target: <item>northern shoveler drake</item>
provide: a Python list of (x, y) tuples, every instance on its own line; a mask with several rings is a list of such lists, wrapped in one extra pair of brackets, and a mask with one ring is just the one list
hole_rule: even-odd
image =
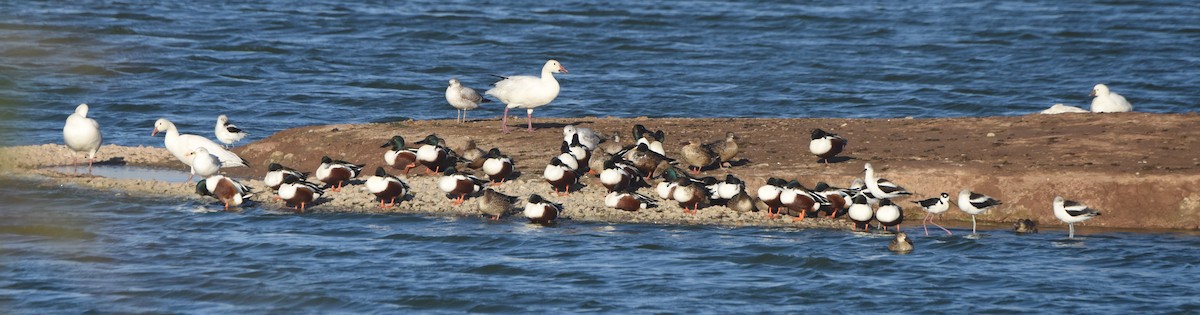
[(735, 196), (745, 191), (745, 183), (741, 180), (732, 174), (727, 174), (724, 180), (716, 183), (712, 189), (716, 192), (711, 199), (726, 201), (731, 199)]
[(654, 132), (651, 132), (642, 125), (639, 124), (634, 126), (633, 134), (637, 144), (646, 144), (649, 150), (653, 151), (661, 155), (666, 155), (663, 146), (663, 142), (665, 139), (665, 134), (661, 129)]
[(189, 153), (189, 157), (192, 158), (192, 173), (203, 178), (212, 176), (218, 173), (221, 167), (219, 159), (210, 153), (203, 147), (198, 147), (191, 153)]
[(889, 242), (888, 249), (893, 252), (900, 253), (902, 254), (911, 252), (915, 249), (911, 238), (908, 238), (906, 232), (899, 232), (895, 235), (894, 239)]
[(557, 219), (563, 209), (561, 204), (555, 203), (547, 200), (536, 194), (532, 194), (527, 199), (527, 203), (523, 212), (524, 216), (529, 219), (532, 223), (541, 224), (550, 224)]
[(556, 98), (559, 93), (560, 87), (558, 81), (554, 78), (553, 73), (569, 73), (557, 60), (548, 60), (543, 66), (540, 77), (528, 76), (520, 76), (502, 77), (500, 81), (493, 83), (494, 87), (484, 93), (495, 97), (506, 105), (502, 121), (501, 132), (508, 133), (507, 120), (509, 110), (513, 108), (523, 108), (527, 109), (528, 132), (532, 132), (532, 113), (535, 108), (548, 104)]
[(998, 205), (1002, 204), (999, 200), (983, 194), (973, 192), (968, 188), (961, 190), (958, 196), (957, 204), (960, 210), (964, 211), (972, 216), (972, 235), (976, 234), (976, 216)]
[(815, 213), (818, 205), (824, 202), (823, 198), (809, 190), (796, 180), (791, 180), (780, 193), (779, 200), (782, 206), (788, 210), (790, 214), (796, 217), (792, 221), (802, 221), (807, 217), (809, 213)]
[(723, 165), (729, 162), (739, 154), (739, 146), (736, 140), (736, 135), (732, 132), (727, 132), (724, 139), (708, 143), (703, 146), (708, 149), (708, 150), (717, 154), (717, 161)]
[(1069, 225), (1069, 239), (1074, 239), (1074, 232), (1073, 223), (1082, 222), (1102, 214), (1098, 211), (1091, 208), (1085, 204), (1076, 201), (1066, 200), (1060, 196), (1056, 196), (1053, 206), (1055, 217)]
[(389, 141), (381, 146), (381, 148), (391, 147), (385, 154), (384, 158), (386, 165), (390, 166), (398, 170), (402, 170), (407, 177), (409, 171), (417, 166), (417, 149), (406, 148), (405, 140), (400, 134), (392, 137)]
[(219, 115), (214, 129), (215, 137), (227, 147), (231, 145), (235, 142), (239, 141), (248, 135), (248, 133), (239, 128), (235, 125), (231, 123), (226, 115)]
[(284, 175), (291, 175), (296, 177), (302, 181), (307, 180), (308, 173), (303, 173), (291, 168), (289, 168), (277, 163), (271, 163), (268, 167), (268, 171), (264, 177), (264, 183), (272, 189), (277, 190), (284, 182)]
[(682, 177), (676, 180), (676, 187), (673, 193), (673, 199), (679, 203), (681, 208), (684, 208), (684, 212), (690, 214), (694, 214), (698, 213), (698, 209), (709, 203), (709, 199), (710, 193), (705, 187), (697, 185), (692, 181)]
[(379, 208), (391, 208), (395, 206), (397, 197), (403, 199), (406, 194), (410, 191), (410, 187), (407, 183), (400, 179), (387, 173), (383, 167), (377, 167), (374, 176), (369, 177), (365, 184), (368, 191), (374, 194), (380, 202)]
[(478, 192), (485, 188), (486, 181), (478, 178), (472, 175), (458, 172), (456, 168), (450, 167), (443, 172), (444, 174), (439, 181), (438, 186), (441, 190), (447, 193), (454, 198), (453, 204), (457, 206), (462, 204), (465, 200), (467, 196)]
[(73, 162), (73, 174), (77, 174), (78, 160), (78, 153), (83, 152), (87, 152), (88, 166), (88, 173), (92, 174), (92, 167), (97, 153), (102, 142), (102, 135), (97, 121), (86, 116), (90, 107), (86, 104), (79, 104), (75, 110), (66, 120), (63, 130), (64, 141), (67, 147), (72, 150)]
[(349, 162), (338, 160), (334, 160), (327, 156), (323, 156), (319, 165), (315, 173), (316, 179), (324, 183), (330, 187), (332, 187), (331, 191), (339, 191), (347, 184), (350, 179), (355, 178), (360, 174), (365, 164), (354, 164)]
[(498, 148), (491, 148), (485, 156), (486, 159), (484, 163), (482, 169), (485, 175), (492, 181), (492, 185), (494, 186), (502, 184), (513, 172), (514, 168), (514, 163), (512, 159), (506, 155), (502, 154)]
[[(248, 162), (222, 146), (204, 137), (190, 134), (180, 134), (174, 124), (165, 118), (160, 118), (155, 123), (152, 133), (152, 137), (161, 131), (165, 132), (164, 144), (168, 151), (181, 162), (191, 167), (192, 160), (188, 155), (193, 152), (198, 147), (203, 147), (220, 160), (222, 167), (230, 167), (247, 166)], [(194, 170), (188, 177), (189, 183), (194, 175)]]
[(822, 204), (818, 211), (825, 211), (828, 215), (829, 218), (834, 218), (848, 210), (850, 193), (848, 189), (833, 187), (824, 182), (818, 182), (813, 191), (822, 196), (829, 202), (826, 204)]
[(681, 149), (681, 155), (683, 159), (688, 165), (689, 170), (694, 174), (698, 174), (703, 168), (716, 162), (718, 158), (717, 154), (704, 146), (697, 142), (687, 141)]
[(889, 226), (890, 227), (895, 226), (897, 231), (899, 231), (898, 225), (902, 223), (904, 219), (903, 209), (894, 203), (889, 199), (882, 199), (879, 206), (876, 210), (875, 217), (882, 227), (885, 232)]
[(220, 175), (214, 175), (198, 181), (196, 185), (196, 192), (202, 196), (212, 196), (221, 201), (224, 205), (224, 210), (228, 211), (231, 206), (240, 206), (246, 200), (252, 196), (250, 189), (235, 180), (231, 178)]
[(578, 135), (573, 135), (572, 140), (568, 141), (564, 141), (562, 145), (565, 152), (570, 152), (576, 159), (578, 167), (588, 167), (592, 152), (580, 142)]
[(944, 192), (938, 197), (916, 201), (912, 201), (924, 209), (927, 214), (923, 220), (923, 227), (927, 236), (929, 235), (927, 227), (927, 224), (931, 223), (936, 226), (944, 230), (948, 235), (952, 235), (952, 232), (945, 228), (933, 222), (934, 215), (939, 215), (945, 212), (949, 209), (949, 194)]
[(478, 108), (480, 103), (487, 103), (491, 101), (484, 98), (473, 89), (462, 85), (460, 81), (455, 78), (450, 78), (448, 87), (445, 92), (446, 99), (449, 104), (457, 110), (456, 122), (462, 123), (466, 121), (467, 117), (467, 111)]
[(602, 141), (602, 139), (592, 128), (580, 127), (573, 125), (568, 125), (563, 127), (564, 141), (571, 141), (572, 137), (578, 135), (580, 143), (587, 148), (588, 151), (594, 151)]
[(324, 194), (324, 190), (315, 184), (310, 182), (301, 180), (300, 178), (289, 174), (285, 174), (283, 182), (278, 191), (277, 197), (294, 206), (297, 213), (304, 213), (306, 209), (306, 204), (312, 203), (318, 199)]
[(490, 215), (492, 220), (499, 220), (501, 216), (509, 212), (518, 198), (500, 193), (490, 188), (486, 188), (483, 193), (478, 199), (478, 203), (479, 209), (483, 214)]
[(911, 195), (912, 193), (884, 178), (877, 178), (874, 169), (870, 163), (864, 163), (864, 170), (865, 174), (864, 179), (866, 186), (871, 192), (874, 197), (878, 199), (889, 199), (901, 196)]
[(842, 152), (848, 142), (846, 139), (835, 134), (829, 133), (821, 129), (813, 129), (811, 133), (811, 140), (809, 145), (809, 149), (811, 153), (819, 157), (818, 163), (823, 162), (828, 166), (829, 159), (836, 156)]
[(432, 133), (424, 139), (415, 143), (422, 145), (418, 148), (417, 155), (417, 159), (419, 163), (425, 166), (430, 174), (437, 173), (441, 173), (446, 169), (455, 166), (458, 159), (457, 155), (447, 147), (442, 139)]
[(772, 177), (767, 180), (766, 183), (757, 190), (757, 198), (767, 206), (766, 212), (767, 218), (773, 218), (778, 217), (783, 205), (780, 200), (780, 196), (782, 193), (787, 182), (782, 179)]
[(578, 171), (580, 168), (579, 157), (572, 153), (570, 147), (564, 142), (560, 148), (561, 153), (554, 158), (560, 160), (563, 165), (568, 167), (573, 171)]
[(563, 160), (559, 158), (554, 158), (546, 167), (543, 174), (544, 179), (551, 185), (555, 193), (561, 195), (565, 195), (569, 193), (572, 188), (577, 182), (578, 177), (574, 170), (564, 164)]
[(607, 207), (614, 208), (626, 211), (635, 211), (655, 207), (658, 205), (653, 200), (646, 196), (635, 192), (628, 192), (610, 191), (605, 197), (605, 204)]
[(634, 191), (641, 187), (648, 186), (639, 170), (633, 165), (618, 158), (614, 158), (604, 162), (603, 170), (600, 174), (600, 181), (610, 192), (615, 191)]
[(874, 219), (875, 213), (868, 201), (866, 196), (860, 193), (852, 197), (852, 202), (848, 210), (847, 215), (855, 224), (855, 229), (857, 229), (861, 226), (865, 230), (869, 230), (869, 223)]

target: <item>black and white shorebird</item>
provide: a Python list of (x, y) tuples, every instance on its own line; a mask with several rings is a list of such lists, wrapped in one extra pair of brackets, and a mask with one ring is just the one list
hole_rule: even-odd
[(214, 129), (215, 135), (217, 139), (228, 147), (235, 142), (239, 141), (249, 134), (230, 122), (226, 115), (219, 115)]
[(1067, 200), (1060, 196), (1057, 195), (1053, 203), (1054, 216), (1069, 225), (1069, 239), (1074, 239), (1074, 231), (1073, 224), (1079, 222), (1085, 221), (1102, 214), (1086, 205), (1075, 201)]
[(865, 195), (860, 193), (851, 198), (852, 202), (848, 210), (847, 216), (855, 223), (855, 230), (860, 226), (865, 230), (869, 230), (869, 224), (874, 218), (875, 213), (870, 204), (869, 204)]
[(821, 129), (813, 129), (811, 133), (811, 138), (809, 146), (810, 152), (820, 158), (818, 162), (823, 162), (828, 166), (829, 159), (841, 153), (848, 142), (846, 139), (835, 134), (829, 133)]
[(365, 185), (368, 191), (376, 196), (380, 200), (379, 208), (392, 208), (396, 203), (397, 198), (403, 199), (410, 189), (409, 185), (402, 180), (387, 173), (383, 167), (377, 167), (375, 174), (366, 180)]
[(929, 234), (926, 224), (932, 224), (944, 230), (948, 235), (952, 235), (952, 232), (945, 228), (933, 222), (934, 215), (939, 215), (945, 212), (949, 209), (949, 194), (942, 192), (939, 197), (925, 199), (918, 201), (912, 201), (922, 207), (927, 213), (922, 222), (927, 237)]
[(864, 168), (864, 181), (868, 189), (875, 198), (884, 199), (889, 199), (907, 195), (911, 195), (911, 193), (900, 186), (886, 179), (877, 177), (874, 169), (870, 163), (865, 163)]
[(889, 226), (890, 227), (895, 226), (898, 233), (899, 229), (898, 225), (903, 222), (904, 217), (902, 208), (895, 204), (889, 199), (882, 199), (878, 207), (875, 212), (875, 217), (882, 227), (885, 232)]
[(957, 204), (960, 210), (964, 211), (972, 216), (972, 235), (976, 235), (976, 216), (998, 205), (1002, 204), (999, 200), (983, 194), (973, 192), (968, 188), (961, 190), (958, 196)]

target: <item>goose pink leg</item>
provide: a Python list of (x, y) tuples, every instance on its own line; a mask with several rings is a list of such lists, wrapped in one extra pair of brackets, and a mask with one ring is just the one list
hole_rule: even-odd
[(533, 130), (532, 125), (532, 110), (528, 110), (527, 115), (528, 127), (527, 131), (530, 132), (534, 131)]
[(501, 131), (504, 133), (509, 133), (509, 131), (507, 127), (507, 119), (510, 108), (506, 107), (503, 115), (502, 122), (502, 126)]

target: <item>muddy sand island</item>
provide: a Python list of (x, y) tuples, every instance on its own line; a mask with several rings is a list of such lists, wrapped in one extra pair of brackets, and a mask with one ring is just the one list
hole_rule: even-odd
[[(498, 132), (498, 119), (461, 122), (442, 120), (295, 127), (232, 150), (252, 163), (250, 168), (224, 168), (225, 173), (256, 189), (254, 206), (283, 211), (284, 206), (261, 181), (269, 163), (278, 163), (311, 173), (325, 156), (366, 165), (361, 181), (383, 164), (384, 145), (393, 135), (402, 135), (410, 144), (433, 132), (448, 141), (453, 149), (471, 138), (484, 150), (495, 146), (514, 159), (520, 176), (495, 189), (523, 198), (536, 193), (563, 204), (565, 219), (586, 221), (836, 228), (850, 228), (847, 219), (810, 218), (797, 223), (790, 217), (768, 219), (763, 212), (740, 213), (721, 206), (704, 207), (696, 214), (685, 214), (675, 201), (661, 201), (658, 207), (633, 213), (604, 207), (605, 190), (592, 175), (581, 180), (584, 188), (567, 196), (556, 196), (540, 174), (549, 160), (558, 154), (563, 126), (577, 124), (608, 135), (618, 134), (626, 145), (634, 123), (667, 133), (664, 144), (668, 156), (677, 156), (685, 141), (714, 141), (733, 131), (741, 148), (733, 168), (706, 169), (702, 175), (720, 178), (732, 173), (744, 180), (752, 193), (770, 177), (797, 179), (810, 188), (819, 180), (844, 188), (856, 177), (862, 177), (863, 163), (873, 163), (878, 173), (916, 194), (894, 200), (905, 209), (905, 226), (918, 225), (925, 212), (912, 202), (945, 192), (954, 195), (965, 187), (998, 198), (1004, 204), (978, 217), (981, 222), (1002, 223), (1030, 217), (1044, 225), (1062, 225), (1053, 215), (1051, 205), (1056, 195), (1086, 203), (1104, 214), (1081, 226), (1150, 229), (1200, 229), (1200, 114), (1099, 113), (924, 119), (798, 119), (592, 118), (537, 119), (534, 133), (518, 129), (508, 135)], [(69, 174), (72, 153), (61, 143), (0, 148), (0, 176), (48, 185), (71, 185), (156, 197), (203, 199), (194, 193), (194, 183), (172, 183), (151, 179), (121, 179)], [(359, 182), (339, 192), (328, 192), (322, 201), (308, 210), (317, 212), (416, 213), (480, 216), (474, 199), (455, 207), (437, 187), (437, 179), (420, 166), (404, 179), (413, 187), (412, 199), (385, 210)], [(188, 171), (161, 146), (132, 147), (104, 145), (97, 158), (105, 163)], [(826, 166), (807, 151), (811, 129), (820, 128), (849, 139), (845, 152)], [(970, 217), (953, 206), (940, 220), (970, 221)], [(48, 167), (67, 165), (67, 174)], [(650, 187), (640, 192), (658, 199)], [(518, 213), (507, 219), (525, 220)], [(402, 173), (388, 167), (393, 176)]]

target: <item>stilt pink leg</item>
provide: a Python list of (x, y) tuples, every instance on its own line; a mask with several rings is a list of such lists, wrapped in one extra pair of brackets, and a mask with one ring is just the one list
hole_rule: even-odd
[(933, 221), (933, 217), (930, 217), (930, 223), (940, 228), (950, 235), (952, 235), (952, 232), (945, 228), (939, 225), (935, 222)]
[(931, 214), (927, 213), (927, 214), (923, 220), (922, 223), (923, 223), (923, 227), (925, 231), (925, 235), (928, 236), (929, 234), (927, 227), (927, 223), (931, 217)]

